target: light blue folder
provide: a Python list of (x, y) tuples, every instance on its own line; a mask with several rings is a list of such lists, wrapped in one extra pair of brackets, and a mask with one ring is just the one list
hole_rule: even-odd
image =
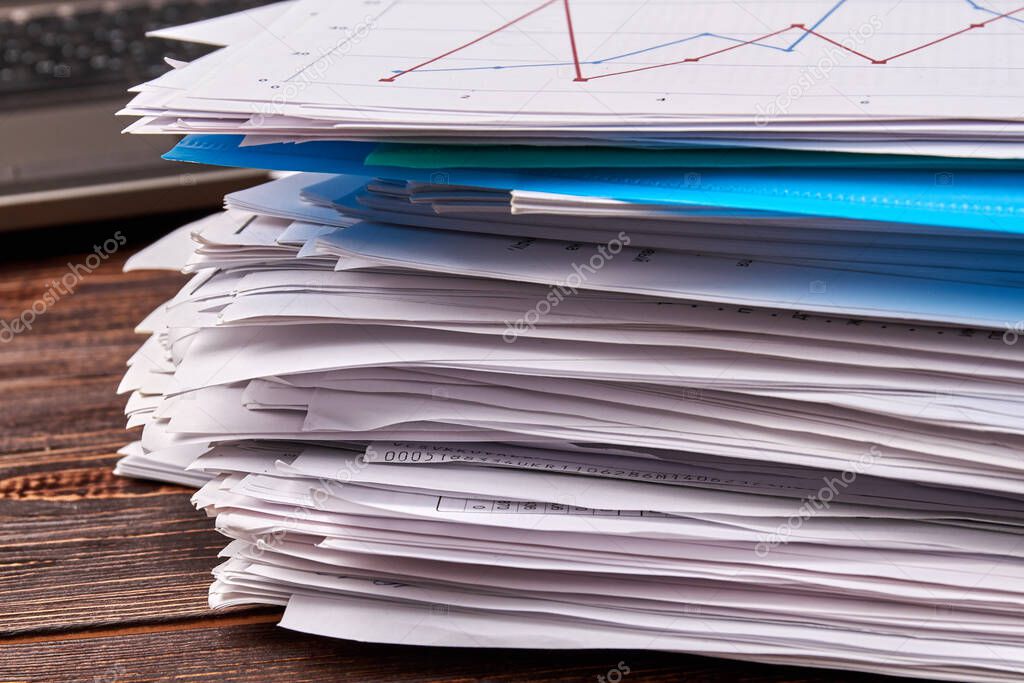
[(242, 136), (194, 135), (186, 137), (164, 157), (168, 159), (227, 166), (333, 173), (348, 173), (362, 176), (504, 190), (514, 190), (606, 198), (637, 203), (747, 210), (859, 220), (882, 221), (1024, 234), (1024, 171), (983, 170), (957, 167), (951, 159), (949, 170), (893, 168), (792, 168), (762, 169), (740, 168), (571, 168), (565, 169), (403, 168), (365, 164), (367, 156), (376, 149), (375, 143), (328, 141), (241, 146)]

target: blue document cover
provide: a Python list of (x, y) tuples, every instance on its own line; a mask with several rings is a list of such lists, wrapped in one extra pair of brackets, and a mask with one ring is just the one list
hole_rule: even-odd
[(924, 169), (797, 168), (761, 169), (727, 168), (574, 168), (562, 169), (398, 168), (364, 163), (366, 158), (375, 148), (375, 143), (320, 141), (241, 146), (243, 136), (189, 135), (164, 156), (168, 159), (226, 166), (332, 173), (347, 173), (361, 176), (486, 188), (596, 197), (639, 203), (723, 208), (860, 220), (883, 221), (1012, 233), (1024, 233), (1024, 172), (966, 169), (943, 171)]

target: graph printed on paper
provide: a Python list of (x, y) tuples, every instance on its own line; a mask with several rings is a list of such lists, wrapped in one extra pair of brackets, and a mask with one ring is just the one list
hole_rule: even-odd
[[(360, 0), (355, 2), (307, 1), (271, 34), (238, 53), (234, 81), (207, 81), (208, 96), (230, 98), (241, 89), (264, 88), (267, 99), (291, 87), (288, 103), (350, 110), (345, 101), (360, 101), (364, 111), (420, 110), (442, 122), (463, 113), (490, 112), (519, 120), (565, 118), (599, 121), (628, 116), (656, 122), (659, 117), (750, 117), (759, 113), (810, 119), (869, 116), (1016, 119), (1024, 106), (1024, 0), (540, 0)], [(356, 39), (346, 38), (345, 27), (368, 26)]]
[[(505, 69), (571, 67), (574, 83), (706, 62), (724, 54), (742, 50), (753, 55), (767, 50), (786, 55), (806, 55), (808, 51), (798, 49), (807, 39), (836, 56), (844, 56), (856, 64), (887, 65), (969, 34), (1001, 22), (1011, 26), (1024, 24), (1024, 4), (1006, 9), (972, 0), (957, 3), (965, 16), (961, 22), (937, 23), (934, 37), (924, 32), (898, 32), (905, 42), (897, 43), (879, 37), (892, 10), (867, 15), (862, 11), (867, 3), (844, 0), (823, 3), (821, 16), (805, 7), (784, 9), (793, 22), (772, 16), (778, 12), (765, 11), (763, 18), (742, 3), (718, 4), (710, 15), (741, 14), (724, 23), (708, 15), (705, 29), (696, 21), (701, 12), (691, 12), (699, 3), (676, 3), (670, 14), (656, 18), (673, 21), (681, 4), (682, 13), (696, 32), (686, 33), (690, 26), (674, 31), (594, 31), (603, 39), (596, 56), (581, 58), (570, 0), (547, 0), (485, 32), (424, 61), (380, 77), (382, 82), (392, 82), (409, 74), (444, 71), (500, 71)], [(461, 53), (504, 32), (514, 31), (543, 12), (550, 15), (560, 11), (564, 16), (563, 39), (568, 49), (568, 60), (552, 62), (518, 60), (503, 63), (447, 65), (461, 58)], [(628, 16), (622, 27), (635, 21), (641, 9), (658, 16), (657, 5), (646, 3)], [(605, 10), (599, 4), (578, 1), (582, 8), (581, 17), (588, 17), (594, 9)], [(603, 55), (599, 49), (615, 38), (619, 51), (612, 47)], [(766, 11), (770, 5), (811, 5), (811, 3), (760, 3)], [(559, 31), (548, 20), (542, 32)], [(842, 25), (838, 35), (828, 24)], [(876, 37), (878, 45), (873, 48), (866, 44)], [(848, 14), (853, 20), (842, 21), (841, 14)], [(744, 63), (745, 67), (757, 67), (760, 63)], [(910, 26), (917, 29), (921, 22), (916, 21)], [(760, 24), (764, 32), (751, 24)]]

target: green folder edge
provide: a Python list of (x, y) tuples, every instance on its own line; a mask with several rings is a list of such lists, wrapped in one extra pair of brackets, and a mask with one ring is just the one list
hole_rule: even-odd
[(1024, 159), (990, 159), (821, 152), (763, 149), (725, 148), (646, 149), (582, 146), (439, 145), (435, 144), (381, 143), (365, 158), (365, 164), (420, 169), (468, 168), (538, 169), (543, 168), (728, 168), (791, 167), (826, 168), (933, 168), (938, 172), (964, 169), (985, 170), (1015, 170), (1024, 168)]

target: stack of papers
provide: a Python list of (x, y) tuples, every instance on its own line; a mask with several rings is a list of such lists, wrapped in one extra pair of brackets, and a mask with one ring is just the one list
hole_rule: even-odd
[[(124, 448), (119, 473), (197, 486), (194, 501), (229, 539), (210, 591), (211, 605), (284, 604), (283, 626), (314, 634), (376, 642), (481, 647), (652, 649), (958, 681), (1017, 681), (1024, 668), (1019, 612), (1024, 606), (1024, 311), (1024, 202), (1012, 70), (1001, 67), (1024, 18), (1008, 6), (950, 2), (904, 31), (902, 3), (677, 3), (690, 9), (625, 3), (470, 3), (440, 13), (423, 3), (334, 3), (300, 0), (167, 33), (228, 46), (137, 89), (134, 132), (191, 132), (167, 154), (171, 159), (292, 171), (272, 182), (226, 196), (224, 211), (183, 227), (130, 259), (126, 267), (179, 270), (192, 275), (180, 292), (138, 325), (147, 338), (121, 382), (130, 427), (142, 427), (141, 439)], [(742, 88), (766, 89), (857, 20), (871, 25), (872, 11), (886, 19), (860, 47), (844, 48), (831, 85), (810, 87), (785, 122), (755, 125)], [(973, 84), (925, 113), (924, 89), (939, 93), (961, 82), (958, 69), (927, 79), (955, 51)], [(662, 108), (638, 97), (655, 76), (671, 84), (685, 70), (690, 98), (665, 93)], [(271, 86), (320, 59), (330, 68), (274, 103)], [(603, 107), (555, 107), (566, 92), (619, 87)], [(875, 88), (859, 105), (820, 92), (863, 82)], [(754, 30), (740, 5), (787, 31)], [(524, 105), (523, 78), (552, 82)], [(826, 150), (887, 151), (898, 139), (915, 151), (865, 155)], [(474, 84), (460, 103), (449, 101), (463, 77)], [(997, 93), (978, 94), (989, 79), (1003, 79)], [(887, 58), (860, 65), (851, 50)], [(764, 71), (737, 69), (752, 53)], [(543, 146), (495, 146), (509, 137)], [(700, 137), (729, 149), (691, 146)]]
[(224, 48), (140, 87), (124, 113), (141, 117), (132, 132), (231, 133), (285, 139), (375, 139), (603, 143), (654, 146), (694, 144), (975, 157), (1019, 157), (1023, 128), (1024, 76), (1015, 66), (1024, 56), (1024, 7), (1016, 0), (952, 0), (927, 6), (895, 0), (784, 0), (713, 3), (702, 0), (678, 0), (667, 6), (631, 0), (512, 0), (495, 5), (469, 0), (434, 2), (301, 0), (159, 33), (163, 37), (225, 44)]

